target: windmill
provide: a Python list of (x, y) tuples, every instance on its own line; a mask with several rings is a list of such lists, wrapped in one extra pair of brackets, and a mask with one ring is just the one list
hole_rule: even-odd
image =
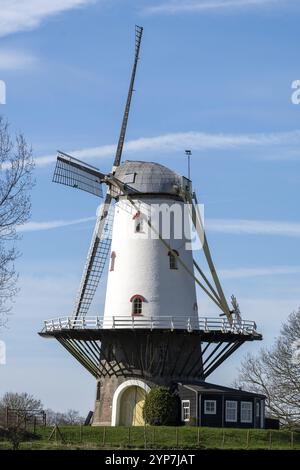
[[(59, 150), (53, 180), (58, 183), (91, 193), (99, 198), (103, 195), (102, 187), (106, 187), (106, 195), (98, 215), (73, 312), (70, 316), (45, 321), (40, 336), (56, 338), (66, 350), (98, 380), (93, 425), (142, 424), (141, 406), (145, 396), (153, 385), (161, 384), (170, 386), (179, 381), (198, 383), (202, 382), (245, 342), (261, 339), (254, 322), (242, 319), (236, 299), (230, 309), (213, 263), (196, 197), (190, 180), (157, 163), (137, 161), (121, 161), (143, 31), (142, 27), (136, 26), (134, 62), (120, 135), (111, 172), (106, 175), (95, 168)], [(104, 316), (88, 316), (89, 310), (108, 260), (109, 266)], [(198, 314), (196, 286), (202, 289), (220, 310), (224, 318), (207, 318)], [(201, 242), (207, 265), (207, 270), (200, 267), (193, 255), (193, 250), (187, 247), (191, 239), (191, 224)], [(164, 219), (169, 220), (169, 230), (166, 236), (163, 232)], [(175, 232), (184, 225), (184, 229), (178, 237)], [(189, 223), (183, 221), (188, 212)], [(180, 218), (174, 217), (177, 210)]]

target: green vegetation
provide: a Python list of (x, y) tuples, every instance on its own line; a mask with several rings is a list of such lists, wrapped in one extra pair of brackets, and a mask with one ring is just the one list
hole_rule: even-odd
[[(53, 427), (37, 427), (36, 432), (36, 440), (25, 441), (20, 444), (20, 449), (68, 449), (72, 450), (79, 449), (166, 449), (170, 450), (183, 449), (266, 449), (282, 450), (295, 449), (300, 450), (300, 433), (285, 430), (279, 431), (274, 430), (242, 429), (199, 428), (187, 426), (177, 427), (164, 426), (130, 427), (106, 427), (62, 426), (57, 433), (53, 432)], [(10, 441), (0, 440), (0, 450), (12, 448)], [(52, 433), (52, 439), (48, 439)]]
[(143, 415), (144, 419), (148, 424), (153, 425), (177, 425), (179, 421), (179, 417), (180, 403), (179, 398), (171, 392), (169, 388), (160, 386), (161, 387), (153, 387), (147, 395), (146, 394), (145, 403), (143, 409)]

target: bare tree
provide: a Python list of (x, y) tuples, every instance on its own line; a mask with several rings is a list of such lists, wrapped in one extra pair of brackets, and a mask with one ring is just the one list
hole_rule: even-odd
[(50, 425), (74, 425), (83, 424), (85, 420), (83, 417), (81, 417), (78, 411), (72, 409), (66, 410), (68, 411), (64, 413), (56, 412), (50, 409), (47, 409), (46, 412), (47, 420), (47, 424)]
[(262, 349), (257, 356), (247, 355), (240, 367), (238, 380), (235, 382), (235, 386), (241, 386), (247, 390), (262, 393), (266, 395), (266, 403), (268, 414), (273, 417), (279, 418), (282, 423), (291, 426), (300, 424), (300, 325), (300, 308), (297, 312), (293, 312), (288, 318), (287, 322), (283, 325), (279, 336), (272, 347), (268, 349)]
[(18, 393), (8, 392), (3, 395), (0, 401), (0, 408), (8, 408), (12, 410), (15, 410), (21, 413), (29, 413), (32, 411), (41, 411), (43, 408), (42, 402), (31, 395), (27, 393)]
[(32, 155), (32, 149), (28, 145), (23, 135), (19, 134), (13, 139), (10, 134), (8, 124), (0, 115), (0, 328), (11, 308), (11, 302), (17, 291), (16, 285), (17, 277), (14, 262), (19, 254), (14, 243), (18, 238), (17, 227), (25, 223), (29, 219), (31, 207), (29, 191), (32, 187), (34, 183), (32, 175), (34, 165)]

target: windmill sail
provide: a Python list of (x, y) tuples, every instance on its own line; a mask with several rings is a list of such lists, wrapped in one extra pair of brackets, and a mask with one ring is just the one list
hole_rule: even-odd
[(59, 183), (65, 185), (88, 192), (99, 197), (102, 197), (102, 189), (101, 184), (104, 180), (104, 175), (96, 168), (72, 157), (60, 151), (58, 151), (57, 161), (53, 177), (53, 182)]
[[(77, 298), (74, 311), (74, 317), (83, 316), (87, 314), (103, 272), (106, 260), (110, 251), (111, 237), (107, 238), (108, 233), (111, 229), (113, 216), (112, 214), (111, 203), (113, 195), (110, 189), (106, 196), (101, 216), (97, 221), (92, 239)], [(119, 139), (113, 166), (113, 171), (120, 165), (127, 126), (137, 66), (143, 29), (142, 27), (136, 26), (135, 33), (135, 55), (133, 68), (129, 88)]]
[(136, 26), (135, 31), (135, 55), (131, 78), (129, 88), (125, 109), (123, 117), (122, 124), (115, 157), (114, 163), (114, 167), (118, 167), (120, 165), (123, 148), (126, 132), (129, 114), (132, 97), (133, 92), (137, 66), (139, 57), (139, 53), (143, 31), (143, 28), (139, 26)]
[(110, 250), (111, 242), (111, 236), (114, 208), (111, 204), (111, 197), (108, 193), (100, 216), (97, 220), (89, 249), (85, 267), (83, 273), (81, 282), (73, 314), (75, 318), (86, 315), (88, 311), (94, 296), (104, 269), (107, 258)]

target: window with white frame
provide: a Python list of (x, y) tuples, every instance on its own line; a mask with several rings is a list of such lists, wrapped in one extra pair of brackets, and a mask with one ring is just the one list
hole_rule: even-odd
[(204, 400), (204, 414), (216, 414), (216, 400)]
[(226, 400), (225, 415), (225, 420), (228, 422), (236, 422), (237, 420), (237, 401), (232, 401)]
[(260, 416), (260, 402), (257, 402), (256, 405), (256, 417), (259, 418)]
[(134, 297), (132, 300), (132, 315), (142, 315), (143, 303), (143, 299), (142, 297), (137, 295), (138, 296), (134, 296)]
[(190, 420), (190, 401), (188, 400), (182, 400), (182, 421), (184, 421), (186, 422)]
[(252, 402), (248, 402), (242, 401), (241, 404), (241, 422), (244, 423), (252, 423), (252, 409), (253, 405)]

